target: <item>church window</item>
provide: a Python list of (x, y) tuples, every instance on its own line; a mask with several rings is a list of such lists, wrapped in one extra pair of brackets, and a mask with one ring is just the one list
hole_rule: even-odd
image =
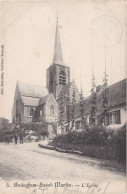
[(53, 115), (54, 113), (54, 106), (52, 104), (50, 107), (50, 114)]
[(30, 116), (34, 116), (34, 109), (32, 108), (30, 108)]
[(59, 79), (59, 84), (64, 84), (65, 86), (66, 82), (66, 75), (64, 71), (63, 70), (60, 72)]
[(43, 116), (44, 114), (44, 109), (43, 107), (40, 111), (40, 116)]
[(40, 116), (42, 116), (42, 110), (40, 110)]
[(43, 105), (40, 110), (39, 112), (39, 116), (44, 116), (44, 105)]

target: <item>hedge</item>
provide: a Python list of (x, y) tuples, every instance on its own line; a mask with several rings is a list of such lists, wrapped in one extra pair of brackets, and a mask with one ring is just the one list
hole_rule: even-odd
[(105, 159), (116, 160), (119, 162), (124, 162), (125, 164), (126, 158), (126, 126), (125, 124), (122, 128), (118, 129), (110, 130), (112, 129), (106, 129), (105, 127), (101, 126), (88, 127), (88, 128), (81, 132), (75, 131), (71, 131), (66, 134), (58, 135), (60, 136), (55, 137), (51, 144), (57, 147), (68, 150), (71, 149), (71, 150), (75, 150), (83, 152), (84, 155), (94, 157), (101, 159)]

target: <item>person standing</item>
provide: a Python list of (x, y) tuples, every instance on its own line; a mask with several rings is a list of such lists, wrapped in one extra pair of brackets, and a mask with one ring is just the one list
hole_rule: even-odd
[(9, 144), (9, 137), (10, 136), (6, 135), (6, 144)]
[(15, 144), (17, 144), (18, 136), (16, 132), (14, 137), (15, 141)]
[(20, 138), (20, 144), (23, 144), (23, 132), (20, 132), (19, 136)]

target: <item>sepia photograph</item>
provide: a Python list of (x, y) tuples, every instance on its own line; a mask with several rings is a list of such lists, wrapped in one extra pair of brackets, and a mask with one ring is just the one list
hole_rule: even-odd
[(26, 1), (0, 1), (0, 194), (74, 194), (78, 193), (83, 194), (126, 194), (126, 188), (126, 82), (126, 0), (39, 0), (35, 1), (30, 0)]

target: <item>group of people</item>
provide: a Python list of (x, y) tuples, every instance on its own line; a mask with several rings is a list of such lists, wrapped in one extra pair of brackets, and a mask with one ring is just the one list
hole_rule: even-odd
[[(23, 144), (23, 132), (18, 133), (20, 134), (15, 133), (14, 136), (15, 144), (19, 143), (18, 142), (18, 137), (20, 140), (20, 144)], [(8, 134), (6, 137), (6, 144), (9, 144), (10, 140), (10, 138)]]

